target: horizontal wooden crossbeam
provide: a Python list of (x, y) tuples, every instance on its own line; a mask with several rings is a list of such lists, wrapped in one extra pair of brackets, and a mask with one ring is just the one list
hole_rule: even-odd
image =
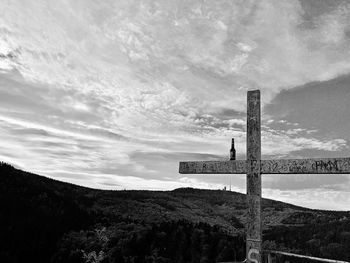
[[(350, 174), (350, 158), (315, 158), (311, 159), (291, 159), (269, 160), (261, 160), (261, 173), (264, 174)], [(247, 174), (247, 161), (243, 160), (231, 160), (229, 161), (204, 161), (180, 162), (179, 171), (182, 174)]]
[(184, 162), (180, 162), (179, 169), (179, 173), (184, 174), (246, 174), (247, 170), (246, 165), (246, 160), (231, 160), (229, 161), (202, 161)]

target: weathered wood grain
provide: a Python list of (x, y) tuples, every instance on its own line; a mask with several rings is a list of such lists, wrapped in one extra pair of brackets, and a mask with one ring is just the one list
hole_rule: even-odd
[(262, 258), (261, 248), (262, 242), (262, 231), (261, 208), (261, 168), (260, 164), (261, 158), (261, 124), (260, 118), (261, 114), (260, 105), (260, 90), (255, 90), (253, 91), (248, 91), (247, 102), (247, 160), (246, 164), (247, 168), (247, 205), (248, 209), (247, 214), (246, 243), (247, 262), (262, 263)]
[[(290, 159), (268, 160), (261, 160), (261, 174), (350, 174), (350, 158), (312, 158), (310, 159)], [(203, 161), (181, 162), (179, 171), (183, 174), (243, 174), (247, 173), (247, 165), (245, 160), (236, 160), (234, 161)]]
[(179, 169), (180, 174), (246, 174), (246, 160), (236, 160), (234, 161), (202, 161), (184, 162), (180, 162)]
[(311, 159), (292, 159), (270, 160), (266, 160), (262, 161), (261, 166), (261, 172), (265, 174), (350, 174), (350, 158), (315, 158)]

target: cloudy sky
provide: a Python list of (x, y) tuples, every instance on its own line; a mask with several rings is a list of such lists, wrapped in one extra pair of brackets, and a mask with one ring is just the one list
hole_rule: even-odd
[[(0, 6), (0, 159), (22, 169), (65, 181), (96, 188), (111, 189), (172, 189), (180, 187), (193, 187), (217, 189), (229, 184), (229, 175), (178, 175), (178, 161), (183, 160), (214, 160), (228, 158), (231, 137), (235, 137), (238, 159), (245, 159), (246, 91), (252, 89), (260, 89), (262, 93), (262, 158), (297, 158), (350, 156), (350, 1), (330, 0), (106, 0), (34, 0), (30, 1), (2, 0)], [(263, 180), (263, 196), (315, 208), (340, 209), (350, 210), (350, 175), (264, 175)], [(245, 192), (245, 175), (232, 175), (233, 190)]]

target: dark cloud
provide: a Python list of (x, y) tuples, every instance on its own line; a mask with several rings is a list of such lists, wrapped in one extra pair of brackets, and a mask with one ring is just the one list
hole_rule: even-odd
[(224, 108), (220, 110), (220, 111), (216, 113), (216, 117), (220, 118), (224, 120), (239, 118), (244, 118), (246, 117), (246, 113), (234, 110), (235, 109), (228, 108)]
[(345, 5), (343, 4), (348, 4), (348, 0), (299, 0), (304, 12), (303, 11), (303, 16), (304, 20), (308, 22), (314, 20), (327, 13), (333, 11), (339, 7)]
[[(327, 81), (310, 83), (293, 89), (282, 91), (270, 104), (265, 107), (265, 112), (270, 115), (276, 120), (286, 120), (294, 123), (298, 123), (300, 127), (309, 130), (318, 130), (311, 135), (315, 138), (330, 139), (328, 140), (339, 138), (350, 142), (350, 110), (349, 106), (350, 96), (350, 75), (346, 75)], [(345, 154), (350, 155), (350, 149), (348, 148), (337, 154)]]

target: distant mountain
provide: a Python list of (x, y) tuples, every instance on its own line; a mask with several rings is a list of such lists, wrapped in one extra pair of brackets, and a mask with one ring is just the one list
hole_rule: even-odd
[[(54, 263), (85, 262), (116, 262), (120, 263), (143, 262), (200, 262), (239, 261), (245, 258), (244, 230), (246, 210), (245, 195), (239, 193), (219, 190), (203, 190), (188, 188), (183, 188), (172, 191), (108, 191), (92, 189), (61, 182), (41, 176), (19, 170), (5, 163), (0, 163), (0, 262), (50, 262)], [(343, 260), (350, 260), (350, 212), (342, 212), (313, 210), (263, 198), (264, 232), (264, 248), (275, 249)]]

